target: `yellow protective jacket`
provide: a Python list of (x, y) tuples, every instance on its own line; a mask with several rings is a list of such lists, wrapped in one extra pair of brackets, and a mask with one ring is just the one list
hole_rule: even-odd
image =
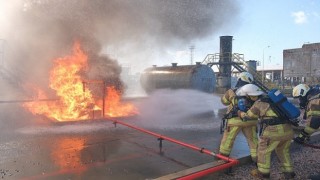
[(306, 109), (306, 113), (308, 119), (309, 118), (312, 116), (320, 116), (320, 98), (319, 96), (320, 94), (319, 94), (315, 96), (310, 98), (307, 105)]
[[(238, 100), (234, 89), (228, 89), (225, 94), (221, 97), (221, 101), (224, 105), (228, 106), (228, 108), (226, 112), (226, 114), (232, 113), (232, 112), (236, 106), (237, 108)], [(242, 119), (236, 116), (237, 117), (228, 118), (228, 126), (240, 126), (244, 127), (248, 126), (252, 126), (257, 124), (257, 117), (255, 120), (247, 121), (242, 121)], [(237, 114), (237, 110), (234, 112), (233, 113)]]
[[(262, 100), (257, 100), (253, 105), (246, 113), (242, 112), (240, 114), (241, 118), (246, 121), (250, 121), (252, 119), (258, 119), (259, 117), (259, 123), (266, 121), (274, 119), (278, 119), (278, 117), (276, 113), (272, 110), (269, 103), (261, 101)], [(271, 139), (276, 139), (281, 140), (292, 139), (293, 137), (293, 131), (291, 125), (287, 123), (283, 123), (285, 124), (271, 125), (264, 125), (263, 127), (263, 131), (262, 135)]]
[(227, 106), (228, 106), (227, 114), (228, 113), (233, 109), (233, 106), (237, 103), (235, 91), (236, 90), (230, 89), (228, 90), (227, 90), (225, 94), (221, 97), (221, 100), (222, 104), (223, 104)]
[[(320, 113), (320, 94), (319, 94), (310, 98), (309, 100), (305, 112), (306, 110), (306, 115), (307, 123), (304, 130), (307, 134), (311, 135), (312, 134), (319, 129)], [(311, 120), (312, 121), (318, 121), (311, 124), (317, 124), (310, 127)]]

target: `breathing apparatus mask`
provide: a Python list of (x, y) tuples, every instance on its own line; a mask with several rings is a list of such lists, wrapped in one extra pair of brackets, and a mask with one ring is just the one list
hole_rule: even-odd
[(299, 105), (300, 109), (305, 109), (308, 101), (307, 96), (300, 96), (299, 99)]

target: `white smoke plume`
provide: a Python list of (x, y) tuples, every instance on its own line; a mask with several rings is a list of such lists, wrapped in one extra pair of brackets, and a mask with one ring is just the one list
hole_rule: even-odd
[[(226, 107), (221, 103), (219, 96), (206, 93), (194, 90), (178, 90), (162, 89), (154, 92), (144, 101), (137, 105), (140, 113), (139, 117), (142, 121), (144, 126), (152, 127), (165, 128), (191, 128), (195, 129), (201, 127), (201, 129), (206, 128), (213, 128), (212, 126), (217, 124), (221, 121), (219, 117), (219, 110), (220, 110)], [(195, 116), (203, 116), (205, 117), (198, 118)], [(198, 119), (198, 121), (194, 121), (194, 119)]]

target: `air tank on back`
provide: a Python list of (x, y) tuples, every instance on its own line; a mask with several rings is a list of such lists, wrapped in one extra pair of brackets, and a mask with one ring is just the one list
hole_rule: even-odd
[(178, 66), (177, 63), (172, 63), (172, 66), (167, 66), (157, 67), (155, 66), (145, 69), (140, 78), (141, 85), (146, 92), (147, 93), (151, 93), (156, 90), (169, 88), (170, 89), (193, 89), (209, 93), (213, 93), (215, 88), (216, 82), (215, 74), (211, 67), (201, 64), (197, 61), (196, 65), (184, 65)]

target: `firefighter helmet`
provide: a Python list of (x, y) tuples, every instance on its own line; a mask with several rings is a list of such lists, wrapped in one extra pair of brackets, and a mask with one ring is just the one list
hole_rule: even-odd
[(237, 90), (236, 95), (239, 96), (258, 96), (263, 94), (264, 92), (257, 86), (253, 84), (247, 84), (243, 86)]
[(300, 84), (298, 85), (293, 88), (292, 95), (294, 98), (301, 97), (302, 97), (306, 96), (307, 92), (311, 89), (310, 88), (308, 85), (304, 84)]
[(238, 80), (241, 80), (248, 83), (252, 83), (253, 82), (253, 78), (252, 74), (251, 74), (248, 72), (241, 72), (238, 77)]

